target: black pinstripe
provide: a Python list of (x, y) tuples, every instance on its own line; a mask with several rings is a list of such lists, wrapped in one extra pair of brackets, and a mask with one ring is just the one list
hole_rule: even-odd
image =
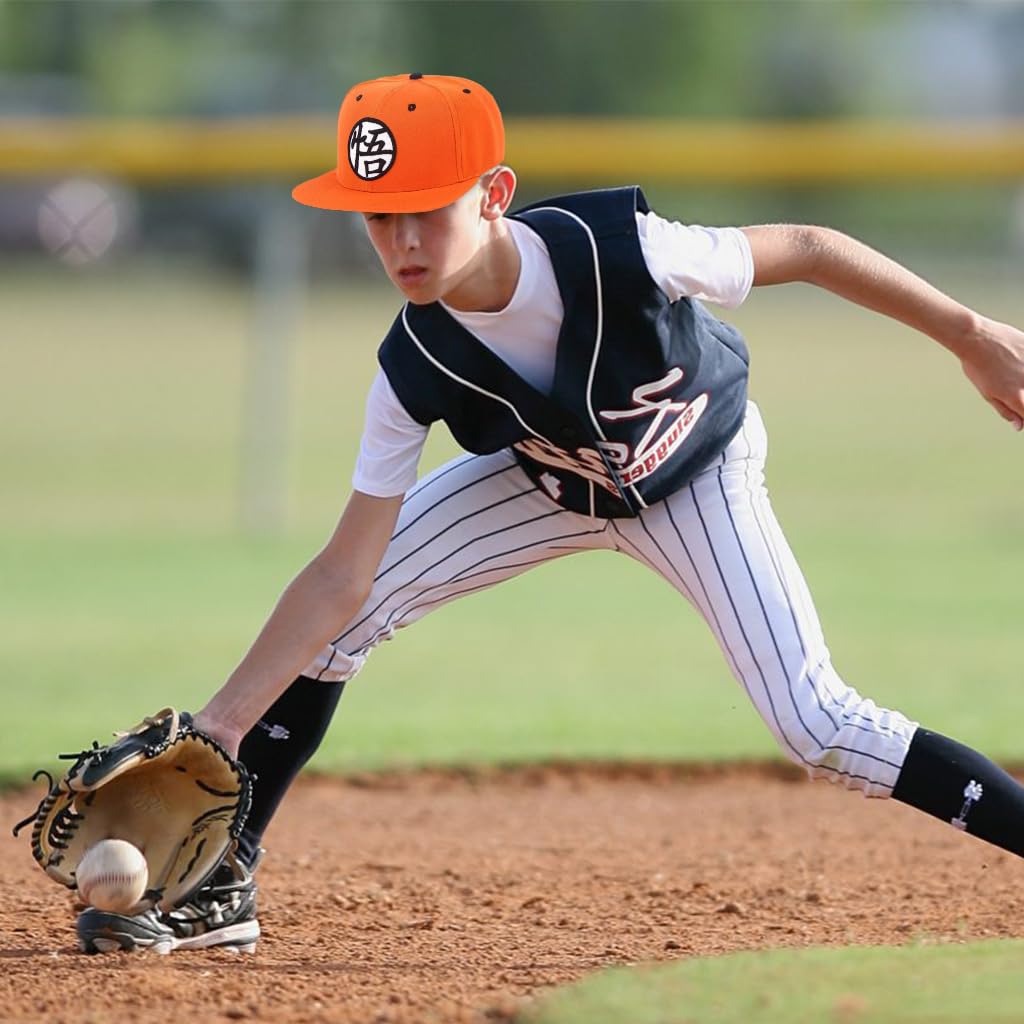
[[(694, 607), (699, 607), (687, 585), (672, 562), (657, 543), (643, 524), (641, 515), (638, 519), (648, 535), (655, 544), (669, 569), (675, 574), (684, 593)], [(628, 537), (615, 525), (615, 521), (611, 520), (612, 528), (616, 536), (636, 553), (636, 559), (649, 567), (653, 567), (652, 560), (632, 539)]]
[(742, 684), (749, 697), (753, 698), (749, 686), (739, 668), (739, 664), (728, 638), (728, 634), (724, 631), (702, 576), (681, 531), (676, 523), (672, 512), (670, 500), (666, 499), (665, 504), (667, 515), (703, 593), (706, 605), (714, 624), (715, 631), (732, 664), (734, 672)]
[[(796, 716), (801, 726), (820, 750), (839, 750), (851, 753), (897, 769), (901, 766), (874, 754), (860, 751), (837, 744), (825, 744), (811, 729), (804, 719), (793, 691), (791, 677), (787, 672), (776, 634), (759, 588), (725, 491), (721, 473), (719, 473), (717, 482), (726, 510), (730, 525), (767, 627), (783, 676), (787, 682), (787, 693)], [(821, 769), (830, 770), (842, 774), (839, 770), (826, 765), (818, 765)], [(814, 689), (815, 699), (821, 709), (821, 695)], [(759, 670), (763, 676), (763, 671), (758, 663)], [(800, 754), (801, 760), (807, 761)], [(743, 630), (745, 639), (747, 631)], [(783, 591), (788, 594), (784, 586)]]
[[(721, 473), (719, 473), (718, 484), (727, 508), (730, 522), (760, 606), (784, 675), (787, 680), (787, 690), (797, 716), (805, 730), (822, 750), (842, 750), (899, 769), (901, 766), (877, 755), (836, 744), (823, 744), (804, 721), (792, 689), (793, 676), (787, 671), (775, 632), (750, 565), (749, 560), (725, 494)], [(780, 588), (787, 598), (787, 605), (803, 658), (803, 664), (808, 664), (807, 651), (797, 617), (793, 599), (798, 594), (792, 594), (785, 581), (780, 559), (774, 549), (770, 538), (759, 516), (758, 500), (761, 496), (760, 490), (750, 486), (749, 469), (754, 449), (743, 426), (740, 433), (748, 448), (746, 457), (747, 467), (744, 471), (745, 486), (744, 491), (771, 565), (776, 575)], [(828, 719), (833, 729), (839, 732), (840, 726), (822, 700), (822, 696), (808, 672), (808, 682), (818, 708)], [(850, 723), (850, 727), (876, 735), (877, 730)]]
[(711, 554), (723, 588), (731, 606), (735, 620), (759, 675), (779, 736), (800, 762), (809, 767), (810, 763), (792, 743), (783, 728), (763, 669), (755, 653), (754, 648), (748, 636), (727, 583), (698, 500), (692, 481), (688, 486)]
[[(690, 563), (691, 567), (704, 595), (706, 608), (698, 601), (674, 562), (669, 557), (643, 521), (643, 513), (639, 518), (642, 527), (654, 543), (679, 583), (680, 588), (692, 605), (702, 616), (713, 632), (721, 647), (726, 653), (735, 676), (741, 682), (749, 699), (753, 700), (750, 689), (736, 659), (726, 634), (722, 628), (699, 571), (681, 534), (672, 517), (668, 499), (663, 502), (671, 524)], [(632, 540), (627, 537), (612, 523), (617, 536), (635, 552), (637, 560), (650, 568), (654, 568), (652, 561)], [(710, 619), (715, 620), (712, 628)]]
[(765, 607), (763, 598), (744, 546), (725, 492), (720, 473), (717, 482), (726, 509), (727, 517), (740, 552), (770, 636), (783, 675), (787, 680), (787, 693), (798, 721), (803, 729), (819, 748), (824, 746), (820, 738), (818, 738), (804, 720), (792, 689), (786, 667), (770, 617)]
[(527, 489), (502, 498), (490, 504), (476, 508), (457, 519), (449, 521), (443, 527), (417, 547), (406, 553), (377, 574), (373, 582), (378, 582), (403, 563), (429, 546), (441, 537), (470, 519), (516, 500), (526, 495), (534, 493), (539, 489), (534, 485), (530, 485)]
[[(753, 446), (747, 434), (745, 424), (741, 427), (740, 435), (747, 444), (746, 467), (744, 471), (745, 491), (753, 518), (760, 533), (781, 590), (787, 595), (787, 604), (793, 624), (794, 632), (799, 644), (804, 664), (808, 664), (808, 656), (807, 647), (797, 614), (794, 600), (802, 598), (798, 591), (793, 591), (787, 586), (781, 559), (775, 549), (769, 532), (765, 529), (760, 512), (759, 504), (763, 497), (759, 489), (750, 483), (750, 468), (753, 452)], [(838, 730), (839, 724), (831, 712), (823, 703), (810, 670), (807, 675), (819, 707), (829, 720), (834, 728)], [(803, 609), (803, 617), (807, 616), (807, 610)], [(834, 700), (836, 694), (831, 694)]]
[[(547, 547), (551, 541), (562, 540), (604, 532), (603, 528), (599, 530), (588, 530), (558, 535), (538, 541), (492, 553), (472, 564), (459, 570), (447, 579), (422, 590), (417, 591), (407, 600), (414, 600), (428, 593), (439, 590), (464, 577), (464, 574), (492, 560), (534, 549)], [(401, 615), (405, 609), (405, 604), (399, 604), (388, 613), (388, 617), (382, 626), (377, 629), (369, 641), (359, 648), (372, 647), (383, 634), (389, 631), (397, 616)], [(450, 555), (435, 563), (422, 573), (388, 596), (393, 596), (410, 584), (415, 582), (425, 574), (445, 562)], [(462, 550), (480, 538), (476, 538), (457, 550)], [(351, 629), (333, 643), (338, 642), (353, 631)], [(498, 571), (496, 567), (492, 567), (485, 572), (493, 572)], [(494, 535), (498, 535), (506, 531), (496, 531)]]
[[(746, 493), (753, 518), (757, 525), (782, 591), (793, 598), (787, 601), (794, 628), (800, 647), (804, 663), (808, 664), (808, 653), (800, 620), (815, 620), (817, 615), (804, 605), (804, 596), (799, 586), (794, 588), (788, 587), (783, 561), (776, 548), (772, 533), (765, 525), (762, 503), (767, 497), (760, 486), (750, 482), (750, 466), (753, 456), (753, 445), (747, 434), (747, 427), (745, 422), (740, 431), (740, 435), (747, 445), (747, 467), (744, 471)], [(822, 702), (818, 687), (818, 682), (822, 669), (831, 666), (827, 657), (818, 661), (806, 674), (816, 698), (819, 708), (828, 718), (833, 727), (838, 731), (840, 726), (830, 709)], [(859, 712), (842, 710), (841, 717), (843, 724), (874, 735), (876, 731), (873, 720)], [(833, 701), (838, 705), (840, 701), (826, 676), (819, 681), (826, 687)], [(852, 722), (855, 717), (871, 723), (871, 728)], [(797, 616), (794, 599), (799, 600), (802, 611), (801, 616)]]
[(673, 562), (665, 552), (660, 543), (650, 530), (642, 513), (638, 518), (640, 525), (644, 532), (654, 545), (661, 556), (679, 580), (687, 597), (694, 606), (698, 607), (697, 603), (692, 593), (688, 584), (686, 583)]
[(405, 502), (410, 501), (423, 493), (434, 484), (445, 477), (450, 473), (472, 462), (480, 456), (473, 454), (467, 454), (453, 460), (448, 464), (432, 472), (424, 479), (417, 481), (406, 497)]
[[(759, 508), (758, 494), (748, 488), (751, 512), (757, 525), (780, 586), (788, 594), (795, 594), (787, 585), (781, 559), (775, 549), (770, 533), (763, 524)], [(838, 705), (840, 701), (833, 690), (827, 677), (820, 677), (821, 670), (830, 664), (826, 659), (822, 659), (805, 673), (820, 709), (828, 718), (834, 729), (838, 731), (841, 727), (833, 712), (822, 700), (818, 685), (826, 686), (833, 701)], [(799, 624), (793, 600), (788, 600), (788, 605), (793, 623), (795, 634), (799, 642), (804, 664), (808, 664), (807, 648), (802, 630)], [(842, 711), (840, 716), (844, 725), (873, 734), (877, 731), (850, 721), (852, 717), (859, 717), (867, 721), (872, 720), (856, 712)], [(803, 612), (803, 617), (809, 617), (806, 608)]]
[[(421, 609), (444, 603), (457, 597), (466, 595), (494, 587), (494, 582), (487, 582), (467, 589), (450, 591), (424, 602), (412, 605), (404, 610), (403, 617)], [(550, 562), (552, 559), (546, 557), (534, 560), (492, 567), (463, 577), (463, 581), (491, 575), (495, 572), (504, 572), (511, 569), (524, 569)], [(361, 653), (374, 645), (384, 633), (388, 632), (390, 625), (389, 620), (388, 627), (377, 633), (366, 645), (354, 653)], [(448, 584), (433, 587), (418, 593), (417, 597), (435, 592), (443, 586)], [(575, 553), (585, 549), (575, 548), (565, 548), (566, 552)], [(397, 622), (393, 628), (401, 628), (401, 622)], [(447, 583), (451, 583), (459, 578), (459, 574)], [(520, 573), (516, 573), (504, 578), (512, 578)]]
[(556, 516), (567, 514), (566, 510), (557, 507), (553, 510), (528, 519), (518, 521), (510, 525), (474, 536), (425, 568), (413, 578), (401, 584), (392, 591), (358, 621), (349, 626), (344, 632), (331, 641), (331, 645), (336, 645), (371, 618), (393, 597), (403, 589), (416, 581), (456, 554), (478, 542)]
[[(448, 492), (439, 500), (417, 515), (395, 532), (391, 541), (396, 540), (410, 528), (426, 516), (450, 499), (483, 482), (517, 468), (517, 464), (514, 463), (481, 477), (475, 479), (453, 491)], [(440, 472), (436, 477), (429, 477), (421, 490), (411, 493), (407, 502), (414, 497), (418, 497), (429, 484), (446, 475), (454, 469), (466, 464), (478, 456), (474, 456)]]

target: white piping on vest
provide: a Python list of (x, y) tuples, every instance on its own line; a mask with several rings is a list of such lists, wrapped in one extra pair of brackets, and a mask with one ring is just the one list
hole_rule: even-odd
[[(475, 384), (463, 378), (447, 367), (437, 359), (429, 352), (409, 325), (406, 314), (408, 306), (404, 305), (401, 314), (404, 328), (414, 343), (427, 360), (452, 379), (463, 385), (504, 405), (511, 410), (513, 414), (522, 426), (535, 436), (556, 447), (547, 437), (532, 428), (523, 419), (514, 405), (506, 399)], [(590, 488), (590, 519), (596, 519), (593, 481), (588, 481)]]
[[(595, 238), (586, 222), (572, 212), (558, 207), (535, 207), (531, 212), (543, 212), (547, 211), (561, 213), (575, 220), (584, 229), (592, 250), (596, 289), (597, 326), (593, 353), (587, 382), (586, 401), (588, 411), (594, 430), (602, 440), (607, 440), (595, 415), (592, 402), (592, 388), (603, 335), (603, 295), (599, 256)], [(629, 488), (638, 504), (643, 508), (649, 507), (638, 492), (634, 484), (629, 484)]]
[(455, 373), (438, 360), (429, 352), (409, 325), (406, 316), (407, 306), (403, 306), (401, 315), (405, 329), (422, 354), (434, 365), (453, 380), (508, 407), (523, 427), (535, 436), (540, 438), (555, 447), (551, 441), (542, 434), (531, 427), (523, 420), (515, 406), (506, 399), (479, 386)]

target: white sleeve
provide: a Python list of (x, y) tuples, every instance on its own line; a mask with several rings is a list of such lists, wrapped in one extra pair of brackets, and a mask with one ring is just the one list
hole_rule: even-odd
[(412, 418), (401, 403), (382, 370), (378, 370), (367, 396), (364, 429), (352, 481), (353, 489), (375, 497), (394, 497), (404, 494), (416, 481), (418, 464), (429, 429)]
[(748, 238), (739, 228), (713, 228), (668, 221), (651, 212), (645, 214), (637, 212), (636, 216), (641, 248), (651, 276), (672, 302), (684, 296), (710, 301), (724, 307), (735, 308), (745, 300), (753, 284), (753, 260)]

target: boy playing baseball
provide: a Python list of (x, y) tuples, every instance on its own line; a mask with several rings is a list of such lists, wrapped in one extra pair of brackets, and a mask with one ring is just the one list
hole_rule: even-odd
[[(619, 551), (658, 572), (690, 602), (712, 630), (730, 667), (786, 754), (810, 773), (878, 797), (895, 797), (1005, 849), (1024, 855), (1024, 789), (982, 755), (875, 704), (845, 684), (832, 666), (809, 593), (767, 500), (763, 477), (767, 437), (757, 408), (746, 399), (748, 351), (739, 332), (705, 312), (701, 299), (734, 308), (756, 286), (808, 281), (923, 332), (952, 352), (983, 397), (1018, 431), (1024, 426), (1024, 333), (967, 309), (877, 252), (833, 230), (793, 225), (714, 229), (670, 223), (650, 211), (638, 187), (560, 196), (509, 214), (517, 178), (505, 165), (502, 119), (491, 94), (472, 80), (413, 73), (360, 83), (347, 94), (340, 111), (337, 168), (294, 189), (295, 199), (318, 208), (359, 211), (385, 272), (407, 301), (380, 347), (350, 499), (330, 540), (289, 585), (245, 658), (194, 721), (241, 759), (256, 777), (252, 810), (237, 855), (180, 911), (125, 917), (89, 909), (77, 921), (83, 949), (227, 945), (251, 949), (259, 935), (253, 877), (262, 834), (290, 783), (320, 743), (344, 686), (377, 644), (438, 606), (568, 554), (598, 548)], [(417, 463), (431, 422), (443, 419), (467, 453), (417, 481)]]

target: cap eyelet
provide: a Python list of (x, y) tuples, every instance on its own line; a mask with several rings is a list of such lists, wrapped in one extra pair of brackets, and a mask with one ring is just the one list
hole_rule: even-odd
[(415, 111), (416, 107), (416, 103), (410, 103), (407, 108), (409, 112)]
[(467, 88), (462, 89), (463, 93), (467, 94), (471, 93), (471, 90)]
[(357, 102), (361, 100), (362, 98), (362, 94), (358, 94), (355, 98), (355, 99)]

